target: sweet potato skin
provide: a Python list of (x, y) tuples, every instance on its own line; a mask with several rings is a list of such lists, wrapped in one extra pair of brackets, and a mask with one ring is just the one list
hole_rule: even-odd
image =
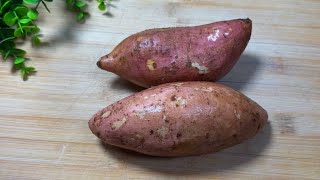
[(96, 113), (89, 122), (89, 126), (92, 132), (104, 142), (116, 146), (153, 156), (173, 157), (205, 154), (221, 150), (240, 143), (254, 136), (266, 124), (268, 117), (267, 112), (256, 103), (242, 94), (226, 86), (209, 82), (185, 82), (181, 83), (170, 83), (151, 88), (130, 96), (111, 105)]
[(200, 26), (190, 27), (183, 27), (147, 30), (130, 36), (123, 41), (108, 55), (101, 57), (97, 64), (100, 68), (114, 73), (140, 86), (147, 87), (158, 85), (171, 82), (184, 81), (217, 81), (230, 71), (237, 61), (245, 49), (251, 37), (252, 23), (250, 19), (235, 19), (237, 20), (224, 21)]

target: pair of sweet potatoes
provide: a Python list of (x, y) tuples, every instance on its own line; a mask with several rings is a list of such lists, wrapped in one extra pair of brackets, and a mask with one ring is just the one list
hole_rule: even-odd
[(238, 19), (194, 27), (158, 29), (144, 31), (131, 36), (124, 40), (109, 54), (101, 58), (97, 64), (101, 68), (113, 72), (134, 83), (144, 87), (156, 86), (119, 101), (103, 109), (94, 115), (89, 122), (89, 127), (96, 136), (106, 143), (150, 155), (159, 156), (182, 156), (202, 154), (217, 151), (240, 143), (253, 136), (266, 124), (268, 116), (265, 110), (246, 96), (228, 87), (206, 81), (216, 81), (230, 71), (244, 50), (251, 36), (252, 22), (248, 19)]

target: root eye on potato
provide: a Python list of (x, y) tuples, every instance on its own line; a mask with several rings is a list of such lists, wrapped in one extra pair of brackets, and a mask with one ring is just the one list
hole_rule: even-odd
[(157, 67), (157, 65), (155, 61), (151, 59), (147, 60), (147, 64), (146, 62), (148, 68), (150, 71), (154, 71)]
[[(254, 136), (266, 124), (268, 117), (267, 112), (256, 103), (237, 91), (222, 85), (209, 82), (184, 82), (182, 83), (173, 83), (165, 84), (142, 91), (117, 102), (107, 107), (95, 114), (89, 122), (89, 126), (92, 132), (105, 143), (146, 154), (156, 156), (165, 156), (169, 157), (195, 155), (203, 154), (217, 151), (240, 143)], [(159, 100), (164, 103), (159, 104)]]

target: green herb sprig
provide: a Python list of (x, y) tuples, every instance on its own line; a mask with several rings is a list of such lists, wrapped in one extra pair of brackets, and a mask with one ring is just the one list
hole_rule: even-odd
[[(0, 0), (0, 52), (4, 61), (11, 59), (13, 62), (13, 69), (20, 72), (23, 80), (27, 80), (29, 76), (35, 73), (36, 69), (33, 67), (25, 65), (28, 58), (25, 57), (26, 51), (23, 50), (16, 47), (16, 40), (21, 39), (24, 41), (31, 38), (32, 45), (37, 46), (41, 44), (40, 35), (39, 33), (40, 31), (39, 27), (35, 23), (38, 18), (39, 14), (37, 8), (42, 4), (50, 14), (50, 11), (46, 3), (54, 0)], [(80, 0), (66, 0), (66, 5), (72, 10), (77, 13), (76, 17), (77, 21), (84, 21), (89, 14), (85, 9), (87, 5), (87, 2)], [(99, 9), (105, 12), (107, 5), (111, 4), (111, 0), (107, 1), (103, 0), (97, 0)]]

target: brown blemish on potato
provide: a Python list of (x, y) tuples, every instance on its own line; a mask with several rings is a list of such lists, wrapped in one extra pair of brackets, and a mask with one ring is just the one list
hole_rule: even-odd
[(150, 130), (149, 134), (150, 132), (150, 135), (153, 135), (154, 131), (152, 130)]
[(123, 120), (119, 120), (114, 122), (111, 127), (112, 130), (117, 130), (121, 128), (127, 121), (127, 120), (124, 116), (124, 118), (121, 119)]
[(126, 57), (125, 57), (121, 57), (119, 60), (123, 62), (128, 60), (127, 59)]
[(111, 111), (107, 111), (100, 117), (104, 118), (108, 118), (111, 114)]
[(152, 59), (148, 59), (146, 63), (146, 65), (150, 71), (154, 71), (157, 67), (157, 66), (156, 62)]
[(237, 134), (233, 134), (232, 136), (233, 138), (237, 138)]
[(183, 135), (181, 133), (177, 133), (176, 137), (179, 138)]
[(157, 129), (157, 133), (159, 137), (164, 138), (165, 138), (169, 131), (169, 128), (167, 127), (163, 127), (165, 126), (162, 127)]
[(187, 68), (192, 68), (192, 61), (191, 63), (190, 59), (188, 59), (186, 65)]
[(209, 139), (209, 135), (210, 137), (209, 133), (206, 133), (206, 134), (205, 138), (208, 139)]
[(171, 149), (173, 152), (176, 148), (176, 143), (177, 142), (173, 141), (173, 146), (172, 144)]

